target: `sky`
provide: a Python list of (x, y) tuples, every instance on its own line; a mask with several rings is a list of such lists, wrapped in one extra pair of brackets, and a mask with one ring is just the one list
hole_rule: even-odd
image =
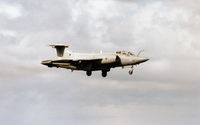
[[(0, 0), (0, 123), (4, 125), (53, 125), (57, 124), (62, 125), (70, 124), (79, 125), (108, 125), (112, 124), (119, 125), (187, 125), (200, 125), (200, 80), (199, 76), (200, 72), (200, 15), (199, 0), (93, 0), (18, 0)], [(150, 60), (136, 67), (132, 76), (128, 75), (128, 69), (115, 68), (111, 70), (106, 78), (101, 78), (101, 72), (94, 72), (91, 77), (87, 77), (84, 72), (74, 71), (73, 73), (69, 70), (65, 69), (47, 68), (39, 63), (43, 60), (51, 59), (56, 57), (55, 50), (51, 49), (48, 45), (57, 43), (68, 44), (71, 51), (76, 52), (112, 52), (120, 50), (126, 50), (135, 53), (142, 49), (146, 51), (140, 55), (151, 59)]]

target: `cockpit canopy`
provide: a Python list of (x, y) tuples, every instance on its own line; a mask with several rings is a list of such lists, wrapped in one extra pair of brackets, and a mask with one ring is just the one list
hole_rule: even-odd
[(116, 54), (129, 56), (136, 56), (132, 53), (127, 51), (117, 51)]

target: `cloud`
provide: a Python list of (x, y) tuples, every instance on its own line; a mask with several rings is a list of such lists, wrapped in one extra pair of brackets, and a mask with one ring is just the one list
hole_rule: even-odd
[[(91, 80), (80, 75), (81, 79), (77, 79), (77, 74), (66, 73), (66, 71), (62, 71), (61, 73), (51, 73), (41, 74), (20, 78), (17, 79), (18, 83), (11, 82), (13, 79), (1, 81), (1, 99), (4, 100), (0, 105), (5, 115), (1, 115), (2, 120), (8, 117), (13, 119), (17, 124), (24, 124), (28, 123), (33, 124), (43, 124), (41, 123), (50, 124), (57, 123), (64, 124), (68, 122), (75, 124), (90, 124), (94, 123), (101, 124), (113, 123), (120, 124), (121, 122), (131, 124), (132, 122), (140, 124), (149, 124), (146, 122), (154, 123), (158, 121), (161, 125), (165, 120), (165, 124), (177, 123), (178, 124), (183, 122), (182, 117), (186, 117), (189, 119), (194, 118), (194, 120), (185, 120), (184, 123), (191, 123), (196, 124), (195, 119), (198, 119), (199, 111), (190, 106), (197, 107), (199, 102), (198, 97), (198, 90), (194, 94), (194, 90), (188, 91), (187, 88), (183, 88), (179, 85), (170, 83), (166, 84), (155, 83), (137, 82), (132, 81), (130, 82), (121, 82), (117, 80), (105, 80), (107, 79)], [(5, 121), (3, 123), (12, 124), (12, 121)], [(15, 112), (19, 114), (15, 118)], [(72, 77), (64, 77), (69, 75)], [(60, 79), (58, 83), (57, 79)], [(25, 118), (27, 120), (21, 120)]]
[(9, 19), (13, 19), (21, 16), (22, 15), (21, 6), (17, 4), (12, 4), (4, 3), (0, 2), (0, 9), (1, 7), (0, 11), (0, 15), (4, 15), (8, 17)]

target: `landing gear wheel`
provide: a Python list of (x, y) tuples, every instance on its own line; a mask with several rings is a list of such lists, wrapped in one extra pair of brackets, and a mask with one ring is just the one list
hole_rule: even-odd
[(133, 64), (131, 68), (129, 71), (129, 75), (132, 75), (133, 73)]
[(86, 71), (87, 76), (91, 76), (92, 75), (92, 71)]
[(133, 69), (129, 70), (129, 75), (132, 75), (133, 73)]
[(107, 75), (107, 71), (102, 71), (102, 77), (106, 77)]

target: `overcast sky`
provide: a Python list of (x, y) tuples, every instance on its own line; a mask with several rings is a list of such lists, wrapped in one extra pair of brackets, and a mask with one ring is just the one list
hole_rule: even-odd
[[(200, 0), (0, 0), (0, 123), (4, 125), (64, 125), (68, 124), (75, 125), (143, 125), (200, 125), (200, 35)], [(80, 52), (111, 52), (119, 50), (126, 50), (136, 53), (142, 48), (146, 51), (140, 55), (151, 59), (135, 69), (133, 76), (128, 76), (128, 69), (122, 70), (121, 68), (113, 69), (108, 74), (108, 78), (101, 78), (101, 72), (94, 72), (92, 77), (87, 77), (84, 72), (71, 72), (65, 69), (51, 69), (39, 64), (43, 60), (57, 57), (55, 51), (47, 46), (53, 43), (62, 43), (70, 45), (70, 50)]]

